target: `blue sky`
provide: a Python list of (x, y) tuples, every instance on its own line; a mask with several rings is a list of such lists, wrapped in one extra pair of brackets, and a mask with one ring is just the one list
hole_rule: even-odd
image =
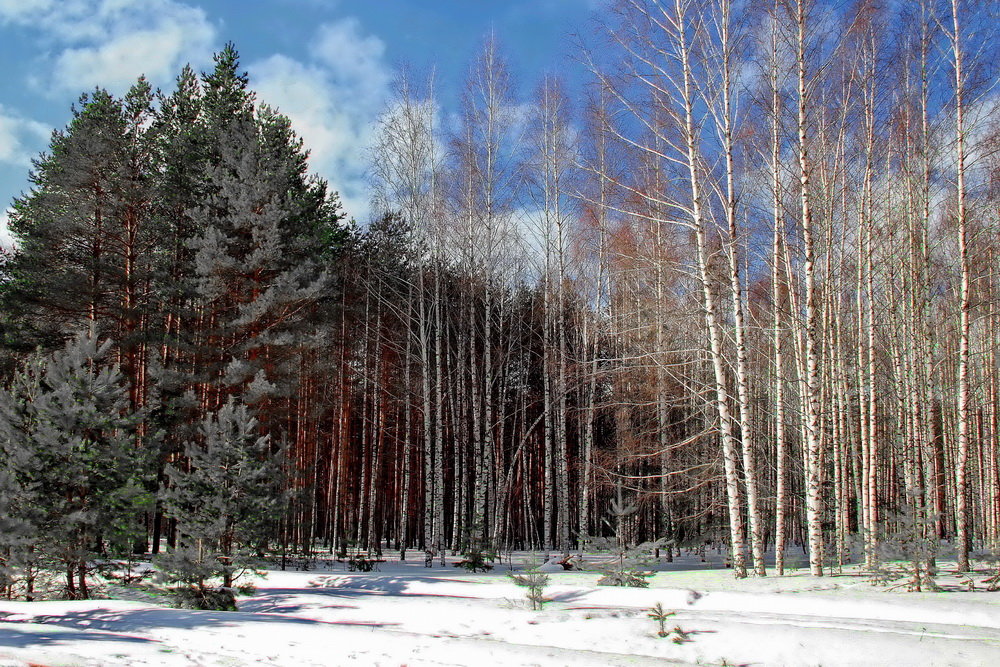
[(79, 94), (98, 85), (120, 94), (143, 72), (157, 86), (167, 89), (185, 61), (202, 70), (211, 66), (211, 54), (229, 40), (235, 41), (259, 98), (286, 112), (313, 152), (312, 166), (339, 190), (351, 215), (365, 216), (364, 153), (372, 121), (382, 107), (395, 66), (406, 61), (420, 70), (435, 66), (444, 105), (453, 100), (470, 61), (487, 33), (494, 30), (505, 50), (520, 88), (529, 92), (544, 71), (572, 69), (572, 33), (588, 31), (588, 17), (602, 0), (257, 0), (243, 3), (230, 0), (0, 0), (0, 59), (5, 69), (0, 85), (0, 211), (26, 187), (30, 159), (46, 148), (52, 127), (63, 127)]

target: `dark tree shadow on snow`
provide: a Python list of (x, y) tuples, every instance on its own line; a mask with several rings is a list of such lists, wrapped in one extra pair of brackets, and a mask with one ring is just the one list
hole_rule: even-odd
[[(272, 613), (243, 611), (231, 612), (199, 611), (170, 609), (108, 610), (95, 609), (56, 615), (42, 615), (29, 618), (25, 622), (54, 625), (82, 630), (110, 632), (139, 632), (156, 628), (200, 629), (216, 627), (228, 627), (245, 623), (275, 623), (319, 626), (342, 625), (363, 625), (367, 627), (378, 627), (396, 625), (391, 623), (336, 621), (322, 621)], [(151, 641), (140, 637), (135, 641)], [(87, 633), (80, 633), (86, 638)]]
[(435, 597), (459, 599), (484, 599), (478, 596), (441, 593), (413, 592), (407, 590), (411, 584), (418, 583), (434, 585), (444, 582), (472, 583), (459, 580), (443, 580), (438, 577), (424, 577), (370, 576), (360, 577), (338, 576), (321, 576), (309, 582), (309, 589), (260, 589), (259, 592), (263, 594), (296, 592), (313, 594), (318, 592), (339, 597), (382, 596), (413, 597)]
[(354, 610), (358, 609), (357, 605), (341, 604), (332, 604), (303, 601), (300, 596), (307, 593), (311, 596), (317, 596), (335, 598), (341, 598), (345, 596), (334, 594), (328, 594), (322, 590), (278, 589), (270, 589), (265, 594), (238, 601), (240, 612), (272, 614), (293, 614), (312, 609), (331, 609)]
[[(11, 628), (0, 628), (0, 647), (23, 648), (33, 646), (51, 646), (69, 642), (83, 641), (94, 641), (140, 643), (158, 643), (154, 640), (146, 638), (107, 632), (61, 631), (48, 632), (44, 631), (28, 631)], [(31, 622), (38, 622), (36, 618)]]
[(548, 601), (564, 603), (570, 603), (579, 601), (585, 598), (592, 591), (586, 590), (581, 590), (577, 591), (570, 591), (558, 593), (546, 594), (545, 596)]

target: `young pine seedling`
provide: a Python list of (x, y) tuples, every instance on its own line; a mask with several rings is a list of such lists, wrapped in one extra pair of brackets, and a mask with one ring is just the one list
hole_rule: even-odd
[(667, 611), (662, 607), (662, 603), (658, 603), (649, 610), (648, 617), (649, 617), (658, 623), (658, 636), (662, 638), (666, 637), (671, 633), (666, 630), (666, 621), (677, 613), (673, 611)]
[(549, 579), (548, 575), (537, 570), (537, 565), (533, 565), (522, 573), (517, 573), (512, 571), (507, 573), (513, 582), (517, 585), (527, 589), (525, 596), (530, 603), (532, 610), (541, 610), (546, 600), (543, 595), (543, 590)]

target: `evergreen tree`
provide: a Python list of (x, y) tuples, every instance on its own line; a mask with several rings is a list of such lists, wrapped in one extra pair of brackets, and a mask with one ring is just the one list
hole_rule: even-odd
[(102, 88), (82, 96), (66, 129), (54, 132), (48, 152), (34, 161), (31, 192), (14, 202), (9, 228), (18, 242), (16, 250), (4, 262), (3, 300), (6, 344), (25, 352), (40, 344), (49, 349), (61, 346), (66, 332), (84, 321), (97, 323), (100, 334), (111, 336), (123, 350), (123, 370), (134, 386), (139, 375), (137, 350), (141, 347), (143, 314), (150, 305), (147, 287), (157, 235), (149, 223), (153, 197), (152, 180), (155, 164), (149, 125), (152, 118), (152, 92), (148, 82), (141, 78), (120, 101)]
[(654, 573), (644, 568), (652, 553), (660, 548), (666, 543), (665, 539), (636, 545), (629, 542), (624, 529), (624, 520), (638, 511), (638, 507), (621, 501), (619, 488), (619, 498), (611, 500), (606, 523), (614, 527), (615, 539), (601, 538), (583, 538), (588, 548), (611, 552), (613, 558), (596, 567), (602, 574), (597, 585), (637, 587), (648, 587), (648, 578)]
[[(286, 117), (257, 103), (231, 43), (216, 55), (215, 69), (199, 76), (188, 66), (181, 71), (172, 94), (158, 95), (143, 78), (121, 99), (101, 89), (82, 96), (66, 129), (54, 133), (48, 152), (35, 161), (31, 192), (15, 202), (10, 224), (18, 247), (0, 266), (0, 334), (14, 355), (61, 346), (68, 330), (90, 327), (114, 341), (112, 350), (128, 383), (131, 411), (147, 407), (148, 420), (136, 434), (156, 463), (149, 493), (166, 484), (165, 466), (195, 434), (199, 421), (234, 396), (256, 408), (260, 433), (277, 437), (304, 413), (293, 398), (296, 383), (318, 356), (314, 351), (338, 299), (327, 269), (350, 236), (336, 195), (307, 171), (307, 154)], [(172, 526), (163, 526), (161, 509), (152, 512), (153, 551), (157, 551), (161, 532), (173, 536)]]
[[(307, 175), (306, 153), (286, 118), (264, 106), (257, 108), (235, 49), (229, 45), (217, 55), (215, 69), (202, 77), (201, 91), (196, 93), (189, 74), (179, 81), (179, 88), (166, 109), (175, 134), (168, 147), (178, 163), (164, 184), (175, 207), (187, 216), (184, 228), (178, 230), (176, 306), (177, 335), (167, 339), (184, 363), (169, 360), (164, 366), (165, 373), (180, 373), (165, 390), (176, 397), (192, 389), (202, 414), (219, 409), (232, 396), (256, 409), (260, 431), (276, 438), (296, 416), (294, 400), (277, 400), (293, 396), (305, 353), (315, 346), (326, 303), (334, 302), (332, 282), (323, 266), (344, 238), (337, 198), (327, 193), (326, 184)], [(190, 133), (184, 125), (193, 122), (198, 132)]]
[(34, 598), (34, 573), (32, 547), (36, 530), (33, 521), (34, 516), (33, 507), (29, 494), (18, 482), (14, 475), (8, 470), (0, 470), (0, 592), (9, 599), (14, 596), (15, 586), (20, 586), (26, 599), (30, 601)]
[(199, 365), (208, 388), (208, 406), (222, 405), (230, 391), (241, 395), (254, 379), (262, 419), (268, 418), (266, 402), (278, 384), (287, 390), (296, 353), (314, 328), (307, 324), (316, 304), (327, 295), (330, 281), (317, 260), (324, 248), (320, 230), (335, 222), (337, 214), (326, 199), (324, 184), (308, 182), (305, 175), (305, 154), (285, 118), (264, 107), (256, 114), (245, 76), (238, 73), (238, 58), (231, 46), (217, 56), (215, 72), (206, 76), (204, 97), (206, 133), (211, 138), (212, 156), (206, 161), (203, 179), (205, 198), (192, 213), (198, 232), (187, 244), (194, 254), (193, 291), (206, 326), (202, 332)]
[(475, 523), (466, 530), (462, 540), (461, 551), (463, 559), (453, 564), (472, 572), (486, 572), (493, 569), (493, 563), (497, 558), (497, 552), (480, 524)]
[(217, 412), (207, 416), (200, 425), (197, 439), (188, 442), (184, 450), (186, 461), (168, 467), (169, 488), (162, 495), (167, 509), (179, 521), (180, 543), (178, 548), (159, 560), (169, 582), (185, 584), (178, 591), (182, 599), (199, 607), (216, 607), (219, 593), (214, 585), (219, 579), (223, 589), (230, 590), (241, 573), (252, 566), (252, 557), (263, 550), (282, 507), (282, 482), (280, 453), (273, 452), (269, 435), (259, 435), (257, 419), (250, 408), (230, 398)]
[(544, 596), (544, 587), (549, 583), (549, 576), (538, 569), (540, 563), (536, 561), (526, 562), (523, 572), (507, 572), (508, 576), (514, 584), (527, 589), (525, 596), (531, 606), (532, 610), (541, 610), (547, 600)]
[[(148, 498), (143, 489), (147, 469), (142, 450), (134, 447), (136, 429), (142, 414), (130, 411), (128, 388), (117, 365), (103, 363), (111, 342), (99, 344), (93, 335), (78, 335), (62, 349), (48, 357), (33, 357), (15, 377), (10, 390), (0, 393), (0, 454), (11, 476), (6, 482), (3, 520), (19, 525), (17, 542), (3, 545), (16, 555), (14, 561), (33, 571), (56, 560), (64, 570), (66, 595), (72, 598), (89, 598), (87, 576), (90, 560), (117, 540), (129, 545), (133, 536), (129, 529)], [(32, 585), (29, 578), (25, 592), (30, 597)]]
[[(209, 324), (202, 333), (201, 366), (209, 383), (220, 379), (228, 387), (244, 388), (260, 373), (269, 382), (281, 375), (282, 365), (300, 340), (296, 325), (302, 322), (310, 307), (324, 295), (326, 276), (283, 228), (289, 216), (284, 189), (273, 172), (268, 172), (252, 124), (221, 139), (222, 163), (211, 169), (207, 179), (217, 191), (195, 215), (202, 232), (189, 243), (195, 251), (194, 280), (199, 301)], [(226, 392), (217, 386), (217, 401), (222, 402)], [(220, 365), (223, 359), (230, 360), (226, 366)]]
[[(185, 66), (177, 77), (174, 91), (168, 95), (160, 94), (152, 135), (156, 142), (156, 155), (160, 166), (155, 180), (156, 204), (153, 214), (162, 234), (161, 247), (153, 266), (154, 273), (150, 288), (160, 304), (154, 326), (160, 342), (160, 354), (150, 358), (149, 377), (158, 397), (148, 420), (164, 435), (157, 447), (155, 490), (162, 489), (166, 482), (165, 468), (168, 460), (182, 453), (183, 443), (194, 436), (198, 418), (198, 401), (192, 386), (198, 317), (193, 284), (189, 279), (194, 255), (188, 244), (198, 231), (190, 212), (204, 196), (203, 170), (210, 143), (204, 133), (202, 85), (197, 74), (190, 66)], [(158, 496), (152, 518), (152, 554), (159, 554), (161, 537), (165, 528), (161, 501)]]

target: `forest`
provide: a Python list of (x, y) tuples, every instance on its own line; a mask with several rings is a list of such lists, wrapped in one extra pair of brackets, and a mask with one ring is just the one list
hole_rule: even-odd
[(499, 35), (485, 37), (457, 100), (441, 101), (433, 75), (401, 67), (370, 147), (371, 219), (357, 221), (309, 164), (309, 152), (287, 117), (256, 96), (232, 43), (217, 53), (210, 72), (185, 67), (167, 92), (141, 78), (121, 97), (100, 88), (83, 94), (32, 169), (30, 189), (14, 201), (9, 225), (17, 244), (0, 259), (0, 587), (30, 600), (41, 573), (58, 571), (69, 597), (89, 597), (87, 574), (96, 556), (151, 554), (182, 583), (217, 575), (229, 588), (250, 558), (354, 550), (430, 559), (471, 548), (569, 553), (605, 536), (630, 544), (655, 541), (666, 554), (723, 544), (734, 576), (784, 574), (788, 549), (798, 547), (817, 577), (850, 562), (878, 563), (888, 545), (924, 544), (927, 568), (946, 545), (961, 573), (976, 554), (1000, 551), (1000, 54), (996, 3), (955, 0), (820, 2), (812, 0), (620, 0), (572, 48), (582, 86), (551, 74), (515, 83)]

